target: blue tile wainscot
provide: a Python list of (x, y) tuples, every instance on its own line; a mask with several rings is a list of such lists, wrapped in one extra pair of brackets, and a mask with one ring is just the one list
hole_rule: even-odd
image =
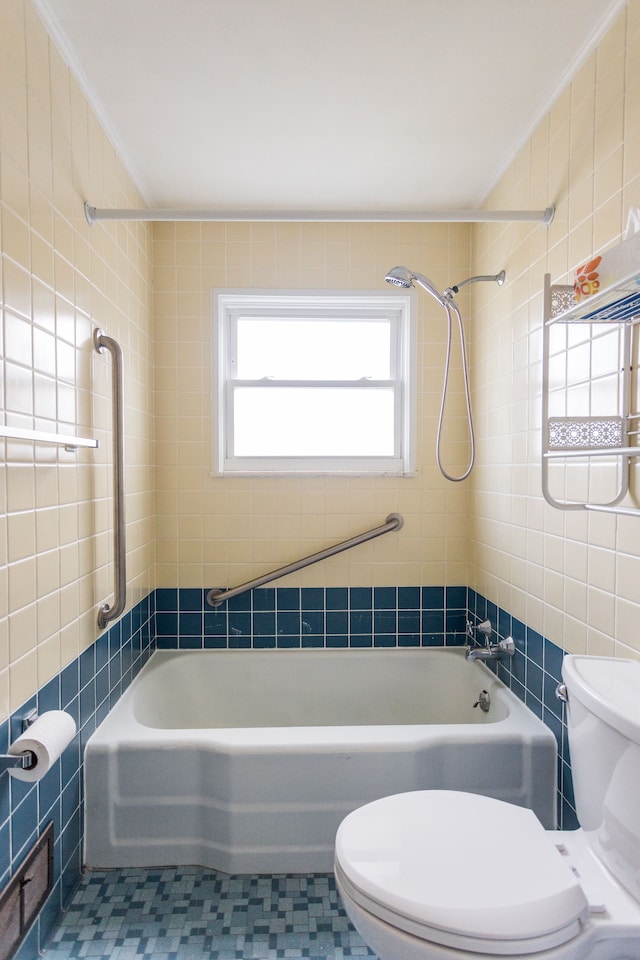
[(62, 757), (39, 783), (28, 784), (4, 774), (0, 779), (0, 890), (4, 887), (48, 822), (53, 821), (55, 833), (54, 890), (17, 953), (18, 960), (33, 960), (50, 939), (81, 878), (84, 827), (83, 754), (86, 741), (155, 649), (371, 648), (461, 646), (466, 643), (466, 621), (490, 618), (499, 637), (513, 636), (517, 648), (512, 660), (491, 665), (503, 682), (554, 732), (558, 746), (558, 826), (568, 830), (577, 827), (563, 705), (555, 697), (564, 651), (559, 647), (467, 586), (416, 587), (261, 588), (236, 597), (213, 609), (205, 603), (206, 589), (156, 589), (0, 725), (0, 752), (5, 752), (20, 731), (22, 717), (30, 710), (66, 709), (78, 723), (78, 735)]

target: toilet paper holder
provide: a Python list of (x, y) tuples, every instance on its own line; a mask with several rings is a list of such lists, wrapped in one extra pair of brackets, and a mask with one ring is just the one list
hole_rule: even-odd
[[(29, 750), (17, 755), (9, 754), (0, 754), (0, 773), (13, 768), (20, 768), (29, 770), (36, 766), (37, 759), (33, 751)], [(36, 708), (34, 708), (22, 718), (22, 732), (26, 731), (35, 721), (38, 717), (38, 713)]]

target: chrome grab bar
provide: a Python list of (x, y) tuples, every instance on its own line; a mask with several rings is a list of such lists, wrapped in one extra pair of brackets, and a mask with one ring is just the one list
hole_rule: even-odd
[(111, 354), (112, 362), (112, 432), (114, 483), (113, 492), (113, 533), (114, 555), (114, 602), (110, 607), (107, 602), (99, 607), (97, 623), (100, 629), (104, 629), (108, 623), (121, 615), (126, 605), (126, 566), (125, 521), (124, 460), (124, 374), (122, 350), (118, 343), (99, 329), (94, 329), (94, 346), (98, 353), (102, 353), (105, 349)]
[(401, 515), (393, 513), (388, 516), (384, 524), (306, 557), (279, 568), (269, 573), (230, 589), (224, 589), (213, 588), (207, 594), (206, 599), (210, 605), (216, 607), (220, 605), (226, 600), (292, 573), (358, 545), (392, 531), (401, 529), (404, 522)]

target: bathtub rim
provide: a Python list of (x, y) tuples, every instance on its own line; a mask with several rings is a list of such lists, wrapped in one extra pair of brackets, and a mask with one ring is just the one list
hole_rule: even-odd
[(507, 714), (500, 719), (471, 723), (429, 723), (240, 727), (158, 727), (145, 724), (135, 716), (136, 688), (158, 664), (181, 656), (200, 655), (224, 656), (228, 653), (250, 656), (269, 654), (285, 658), (293, 654), (342, 655), (349, 652), (357, 656), (378, 656), (384, 652), (400, 657), (409, 655), (464, 658), (464, 647), (438, 648), (429, 647), (376, 650), (302, 650), (298, 648), (279, 650), (155, 650), (131, 683), (87, 741), (87, 749), (145, 748), (151, 745), (170, 749), (179, 747), (219, 750), (231, 753), (260, 750), (266, 753), (276, 753), (298, 749), (315, 752), (331, 749), (346, 752), (355, 748), (374, 752), (378, 749), (413, 750), (426, 743), (452, 743), (489, 738), (499, 735), (504, 742), (538, 739), (544, 730), (555, 740), (551, 731), (485, 664), (478, 661), (467, 665), (479, 675), (479, 688), (489, 689), (494, 703), (499, 702)]

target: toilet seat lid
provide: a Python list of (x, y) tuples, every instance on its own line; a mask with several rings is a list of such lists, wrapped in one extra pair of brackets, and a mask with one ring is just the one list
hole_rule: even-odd
[(483, 796), (453, 791), (416, 791), (376, 800), (346, 816), (336, 836), (336, 867), (374, 914), (378, 904), (387, 919), (390, 913), (398, 927), (414, 933), (425, 927), (424, 938), (454, 945), (467, 938), (480, 944), (466, 948), (483, 952), (482, 942), (533, 942), (559, 945), (575, 936), (588, 915), (588, 901), (570, 867), (531, 810)]

